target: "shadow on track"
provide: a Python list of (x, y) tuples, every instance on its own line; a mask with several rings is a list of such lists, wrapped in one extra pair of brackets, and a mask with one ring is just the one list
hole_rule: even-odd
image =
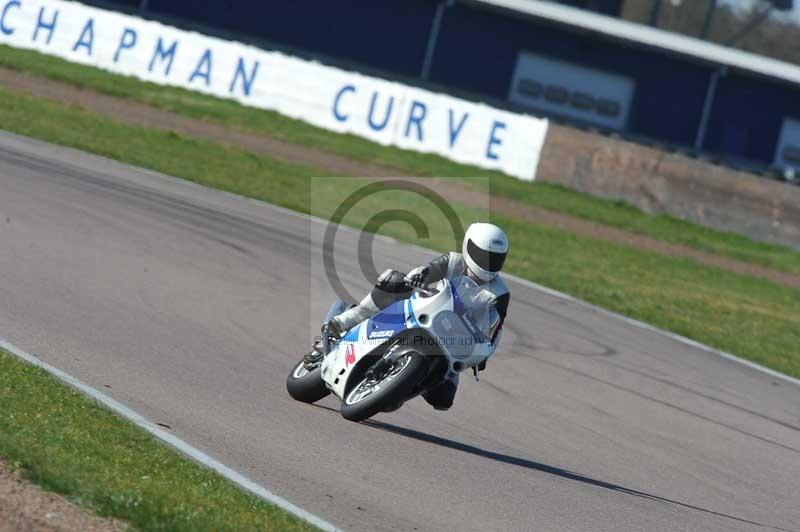
[(651, 494), (589, 477), (560, 468), (526, 459), (486, 450), (467, 444), (379, 421), (373, 420), (366, 420), (360, 424), (413, 439), (503, 463), (540, 472), (629, 495), (669, 504), (752, 525), (787, 532), (792, 532), (787, 529), (752, 521)]

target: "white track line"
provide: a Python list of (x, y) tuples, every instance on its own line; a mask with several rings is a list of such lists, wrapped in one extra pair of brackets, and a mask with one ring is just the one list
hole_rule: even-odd
[(163, 429), (114, 399), (6, 341), (0, 337), (0, 347), (21, 359), (44, 370), (58, 379), (78, 390), (122, 417), (131, 421), (157, 438), (195, 461), (218, 473), (235, 484), (270, 503), (327, 532), (340, 532), (339, 528), (317, 516), (290, 502), (228, 467), (181, 439)]
[(718, 350), (675, 333), (670, 332), (592, 304), (527, 280), (510, 275), (506, 275), (507, 278), (519, 283), (586, 308), (607, 316), (621, 320), (629, 324), (670, 338), (684, 344), (711, 353), (728, 360), (735, 362), (798, 386), (800, 386), (800, 379), (798, 379), (726, 352)]

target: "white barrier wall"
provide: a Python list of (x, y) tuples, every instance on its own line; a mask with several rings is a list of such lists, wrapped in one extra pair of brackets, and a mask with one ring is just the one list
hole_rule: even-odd
[(166, 85), (172, 85), (236, 100), (245, 105), (272, 110), (332, 131), (351, 133), (384, 144), (422, 152), (433, 152), (459, 162), (500, 170), (525, 180), (534, 179), (547, 128), (547, 120), (513, 113), (439, 94), (237, 43), (218, 39), (130, 16), (63, 0), (0, 0), (0, 44), (32, 49), (76, 62)]

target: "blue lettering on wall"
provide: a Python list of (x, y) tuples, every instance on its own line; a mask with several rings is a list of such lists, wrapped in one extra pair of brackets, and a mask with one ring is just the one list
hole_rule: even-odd
[(344, 114), (340, 112), (339, 108), (339, 104), (342, 97), (346, 92), (350, 92), (355, 93), (357, 89), (352, 85), (345, 85), (338, 91), (335, 97), (333, 105), (333, 114), (337, 121), (341, 122), (345, 122), (348, 118), (350, 114)]
[(58, 19), (59, 11), (55, 10), (50, 22), (45, 22), (44, 17), (45, 7), (41, 7), (39, 11), (37, 21), (32, 40), (36, 43), (40, 28), (48, 31), (46, 40), (46, 44), (50, 44), (54, 30), (56, 27)]
[(248, 76), (243, 58), (240, 57), (238, 61), (236, 72), (231, 82), (229, 90), (230, 93), (234, 93), (237, 82), (238, 79), (242, 78), (243, 92), (245, 96), (250, 96), (253, 83), (254, 83), (259, 67), (259, 62), (255, 61), (249, 77)]
[(393, 106), (394, 100), (393, 96), (390, 97), (386, 109), (383, 120), (380, 124), (376, 123), (373, 119), (375, 108), (379, 93), (375, 91), (372, 96), (369, 109), (368, 118), (368, 124), (371, 129), (375, 131), (380, 131), (384, 129), (388, 123), (390, 118)]
[(6, 25), (6, 17), (9, 10), (13, 7), (21, 8), (21, 3), (17, 0), (13, 0), (7, 3), (0, 14), (0, 32), (6, 35), (12, 35), (16, 31), (12, 28)]
[(199, 77), (205, 79), (205, 85), (209, 86), (211, 82), (212, 58), (212, 53), (210, 49), (207, 48), (189, 79), (190, 83)]
[(493, 151), (493, 147), (502, 145), (502, 140), (497, 135), (498, 130), (502, 130), (506, 129), (506, 123), (498, 121), (494, 121), (489, 137), (489, 140), (487, 145), (486, 158), (494, 160), (500, 159), (496, 152)]
[(416, 126), (418, 140), (423, 142), (424, 138), (422, 127), (422, 121), (424, 120), (427, 113), (427, 106), (423, 103), (415, 100), (412, 103), (409, 113), (409, 115), (405, 131), (405, 137), (409, 136), (412, 123)]
[(457, 126), (454, 123), (454, 113), (452, 109), (448, 109), (449, 121), (449, 132), (450, 148), (452, 148), (456, 142), (458, 137), (464, 126), (469, 116), (469, 112), (465, 112)]
[(136, 44), (137, 40), (137, 32), (133, 29), (129, 28), (125, 28), (120, 39), (120, 41), (114, 56), (114, 63), (118, 62), (122, 49), (129, 49), (133, 48)]
[(178, 41), (174, 41), (169, 48), (165, 49), (163, 39), (159, 36), (153, 55), (149, 64), (148, 71), (152, 72), (155, 66), (156, 60), (163, 61), (167, 60), (167, 64), (164, 73), (165, 76), (169, 76), (178, 45)]
[(88, 56), (92, 55), (94, 36), (94, 21), (91, 17), (87, 22), (78, 40), (75, 44), (72, 50), (74, 52), (82, 47), (86, 48)]

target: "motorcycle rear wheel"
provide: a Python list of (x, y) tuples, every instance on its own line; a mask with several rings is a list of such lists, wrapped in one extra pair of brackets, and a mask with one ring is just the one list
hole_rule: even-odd
[(294, 366), (287, 378), (286, 385), (287, 391), (292, 398), (301, 402), (312, 403), (322, 399), (331, 393), (322, 378), (321, 373), (321, 366), (318, 366), (309, 371), (304, 365), (304, 361), (301, 360), (298, 364)]
[(396, 404), (407, 398), (417, 383), (424, 378), (428, 370), (428, 362), (423, 356), (416, 353), (409, 353), (399, 358), (392, 369), (385, 374), (380, 380), (375, 381), (365, 378), (355, 386), (346, 394), (341, 407), (341, 416), (351, 421), (362, 421), (386, 409), (396, 409)]

